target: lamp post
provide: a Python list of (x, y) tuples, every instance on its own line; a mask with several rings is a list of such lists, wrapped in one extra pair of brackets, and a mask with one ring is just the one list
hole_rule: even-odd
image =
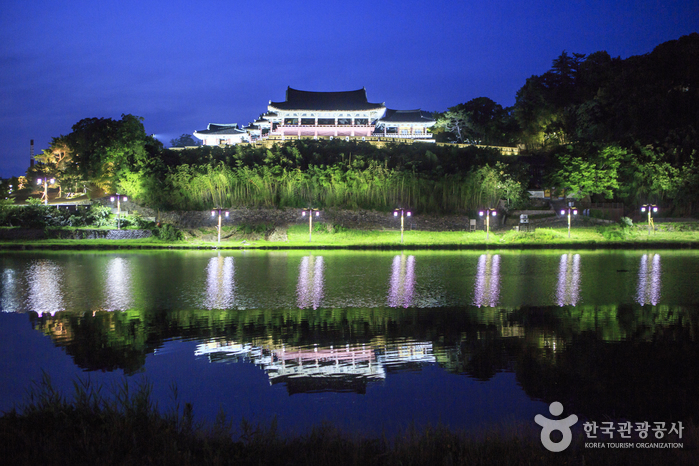
[(218, 243), (220, 246), (221, 238), (221, 232), (222, 216), (229, 217), (229, 211), (223, 209), (219, 207), (219, 208), (212, 209), (211, 214), (213, 218), (217, 213), (218, 215), (218, 224), (217, 228), (218, 234)]
[[(567, 208), (568, 228), (568, 238), (572, 237), (571, 236), (571, 214), (573, 215), (577, 215), (577, 210), (578, 209), (574, 208), (572, 201)], [(564, 210), (561, 210), (561, 215), (565, 215), (566, 213), (566, 209), (562, 209)]]
[(125, 201), (124, 202), (128, 201), (128, 200), (127, 196), (123, 195), (121, 195), (117, 193), (117, 194), (111, 196), (110, 199), (112, 203), (116, 200), (117, 204), (117, 228), (120, 229), (120, 205), (121, 201)]
[(652, 217), (652, 213), (657, 213), (658, 209), (657, 205), (651, 204), (644, 204), (641, 208), (641, 212), (646, 212), (647, 210), (648, 216), (648, 234), (650, 237), (651, 227), (652, 227), (654, 234), (655, 232), (654, 223)]
[(401, 244), (403, 244), (404, 240), (404, 215), (407, 217), (411, 217), (411, 212), (403, 208), (398, 208), (394, 210), (394, 217), (397, 217), (399, 212), (400, 212), (401, 224)]
[(308, 214), (309, 222), (309, 242), (313, 241), (312, 240), (312, 224), (314, 214), (316, 216), (314, 217), (319, 217), (320, 211), (315, 208), (309, 207), (302, 211), (302, 217), (304, 217)]
[(496, 216), (496, 210), (491, 208), (488, 208), (483, 211), (479, 211), (479, 216), (482, 216), (481, 217), (485, 215), (486, 219), (486, 241), (490, 240), (489, 239), (489, 219), (491, 215), (494, 217)]
[(45, 178), (38, 178), (37, 180), (37, 184), (40, 185), (43, 183), (44, 189), (44, 193), (42, 197), (43, 201), (44, 199), (44, 204), (47, 205), (48, 203), (48, 184), (54, 184), (55, 182), (55, 178), (49, 178), (43, 177)]

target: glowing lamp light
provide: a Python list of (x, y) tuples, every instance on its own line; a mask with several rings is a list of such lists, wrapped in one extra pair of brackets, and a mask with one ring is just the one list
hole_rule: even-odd
[(654, 213), (658, 211), (658, 208), (657, 207), (653, 207), (653, 211)]
[(37, 185), (43, 184), (42, 183), (42, 179), (38, 178), (40, 179), (37, 179)]
[(229, 215), (229, 211), (226, 211), (225, 213), (225, 217), (227, 217), (228, 219)]
[(302, 213), (302, 217), (305, 217), (306, 215), (306, 211), (303, 211)]
[(316, 217), (319, 217), (319, 211), (316, 211), (315, 214)]
[(111, 196), (110, 201), (113, 202), (115, 201), (115, 197), (113, 196)]
[(212, 217), (215, 216), (215, 211), (212, 211), (211, 214)]
[(411, 212), (407, 212), (406, 215), (407, 217), (411, 217)]
[(481, 216), (481, 218), (484, 214), (484, 212), (483, 211), (479, 211), (479, 216)]
[(565, 214), (565, 210), (561, 210), (560, 212), (562, 216), (563, 215)]
[(394, 217), (397, 217), (398, 216), (398, 212), (396, 211), (394, 211)]
[(646, 211), (646, 207), (644, 205), (641, 209), (641, 212), (645, 212)]
[(494, 210), (492, 213), (492, 216), (496, 216), (496, 212)]

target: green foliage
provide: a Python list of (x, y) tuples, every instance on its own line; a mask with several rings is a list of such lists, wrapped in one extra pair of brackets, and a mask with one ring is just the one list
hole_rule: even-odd
[(92, 204), (88, 210), (85, 217), (86, 221), (86, 225), (91, 225), (99, 227), (105, 226), (111, 223), (111, 219), (112, 215), (110, 207), (99, 204)]
[(174, 242), (181, 241), (185, 238), (183, 232), (177, 229), (169, 224), (163, 224), (161, 227), (157, 228), (153, 231), (154, 236), (161, 241), (166, 242)]
[(620, 226), (624, 229), (631, 228), (633, 227), (633, 220), (627, 217), (622, 217), (619, 222)]

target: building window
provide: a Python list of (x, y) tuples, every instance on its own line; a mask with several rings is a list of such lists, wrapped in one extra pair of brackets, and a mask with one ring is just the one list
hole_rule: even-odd
[(298, 125), (298, 118), (285, 118), (284, 121), (284, 125)]

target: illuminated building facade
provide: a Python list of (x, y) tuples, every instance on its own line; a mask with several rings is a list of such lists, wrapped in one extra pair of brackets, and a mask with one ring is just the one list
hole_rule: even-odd
[(194, 132), (194, 136), (203, 140), (205, 145), (234, 144), (268, 138), (281, 140), (306, 138), (321, 139), (341, 138), (346, 139), (376, 140), (383, 138), (401, 138), (421, 140), (433, 142), (431, 134), (426, 130), (436, 122), (429, 113), (419, 110), (395, 110), (386, 108), (385, 103), (372, 103), (368, 101), (365, 88), (352, 91), (326, 92), (300, 91), (289, 87), (286, 92), (286, 100), (278, 102), (269, 101), (267, 112), (248, 126), (239, 130), (236, 125), (210, 125), (206, 130)]

